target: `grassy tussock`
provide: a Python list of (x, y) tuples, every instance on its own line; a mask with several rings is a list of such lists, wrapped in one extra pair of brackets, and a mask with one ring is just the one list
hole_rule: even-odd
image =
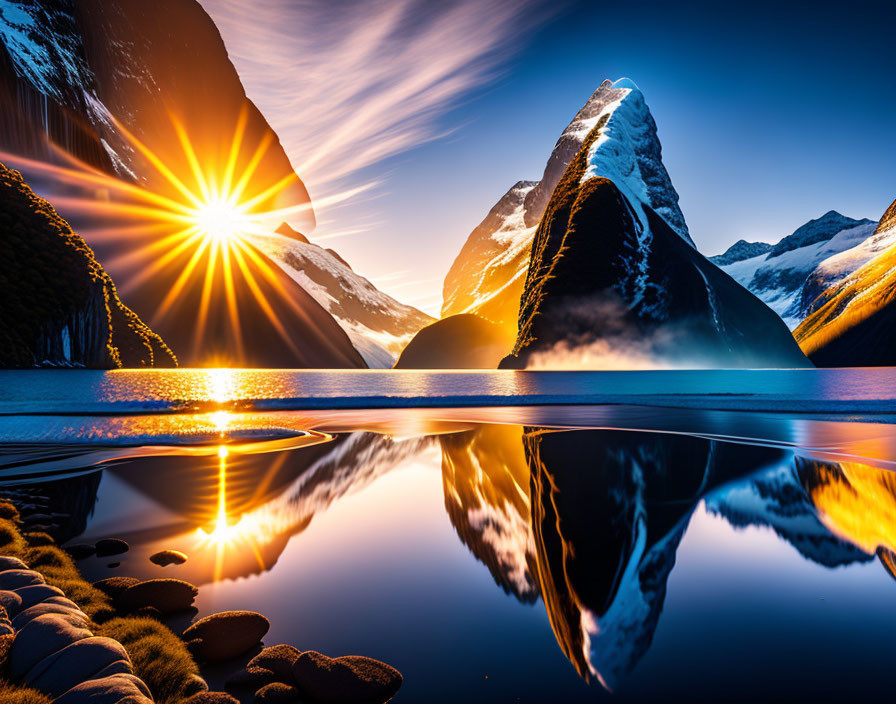
[(23, 560), (28, 546), (12, 519), (0, 518), (0, 553), (4, 556), (16, 557)]
[(4, 704), (51, 704), (53, 699), (31, 688), (17, 686), (6, 682), (0, 681), (0, 701)]
[(72, 559), (65, 551), (55, 546), (38, 546), (26, 548), (23, 560), (32, 569), (40, 571), (48, 584), (58, 587), (88, 615), (97, 622), (109, 619), (115, 613), (108, 597), (83, 579)]
[(4, 519), (15, 520), (19, 520), (19, 515), (18, 511), (14, 505), (8, 501), (0, 500), (0, 518)]
[[(181, 639), (159, 621), (143, 617), (116, 617), (108, 596), (84, 580), (71, 557), (63, 550), (54, 545), (29, 546), (16, 524), (18, 514), (10, 503), (0, 501), (0, 555), (19, 558), (31, 568), (41, 573), (48, 584), (59, 588), (96, 623), (91, 627), (96, 635), (110, 637), (121, 642), (129, 654), (136, 675), (146, 683), (158, 704), (177, 704), (185, 700), (184, 689), (198, 674), (198, 667)], [(49, 704), (52, 700), (33, 690), (16, 687), (2, 680), (2, 663), (0, 663), (0, 704)]]
[(124, 645), (131, 658), (135, 674), (145, 682), (153, 693), (158, 704), (171, 704), (182, 701), (184, 697), (184, 689), (199, 672), (195, 662), (182, 641), (164, 625), (153, 619), (142, 617), (126, 617), (113, 619), (101, 625), (98, 634), (116, 639)]

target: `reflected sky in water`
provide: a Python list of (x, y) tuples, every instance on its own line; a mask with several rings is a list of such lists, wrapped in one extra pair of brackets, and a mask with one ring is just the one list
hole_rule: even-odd
[[(283, 642), (332, 654), (362, 653), (394, 664), (406, 677), (396, 702), (759, 701), (886, 700), (896, 634), (896, 428), (873, 414), (794, 414), (638, 406), (515, 406), (480, 408), (258, 410), (227, 405), (239, 392), (224, 374), (206, 395), (222, 407), (184, 408), (178, 413), (36, 415), (0, 423), (0, 481), (3, 493), (26, 505), (53, 507), (46, 527), (61, 540), (90, 541), (109, 536), (124, 538), (132, 547), (122, 558), (90, 558), (79, 564), (90, 580), (109, 576), (178, 577), (199, 585), (198, 616), (232, 608), (261, 611), (273, 621), (267, 644)], [(161, 549), (178, 549), (190, 556), (186, 564), (160, 568), (148, 558)]]
[[(896, 534), (896, 484), (890, 471), (858, 462), (838, 463), (797, 456), (776, 446), (735, 444), (692, 435), (616, 430), (470, 423), (456, 432), (398, 438), (373, 432), (336, 433), (329, 441), (275, 453), (141, 458), (92, 475), (5, 489), (15, 495), (55, 494), (72, 540), (124, 537), (132, 546), (117, 569), (97, 557), (80, 563), (90, 579), (120, 574), (142, 577), (177, 576), (200, 585), (199, 613), (246, 608), (264, 612), (274, 623), (267, 640), (335, 653), (359, 652), (388, 661), (405, 673), (405, 685), (396, 701), (556, 701), (755, 700), (772, 694), (790, 700), (822, 701), (885, 695), (896, 628), (896, 582), (891, 575)], [(147, 557), (163, 547), (182, 550), (191, 557), (183, 566), (158, 568)]]

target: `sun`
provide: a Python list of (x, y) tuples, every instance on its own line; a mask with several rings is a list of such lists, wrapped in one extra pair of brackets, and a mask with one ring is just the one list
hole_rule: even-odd
[(195, 225), (205, 237), (218, 245), (229, 245), (235, 240), (241, 238), (243, 233), (251, 229), (251, 222), (237, 206), (224, 200), (213, 200), (212, 202), (206, 203), (195, 209), (194, 218)]

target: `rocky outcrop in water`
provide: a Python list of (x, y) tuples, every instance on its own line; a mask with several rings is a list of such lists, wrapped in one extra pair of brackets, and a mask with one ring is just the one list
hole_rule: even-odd
[(395, 369), (494, 369), (512, 347), (513, 339), (505, 333), (505, 329), (475, 314), (459, 314), (446, 317), (420, 330), (405, 347), (395, 365)]
[(700, 254), (648, 206), (642, 205), (643, 220), (625, 194), (609, 179), (586, 176), (590, 143), (586, 143), (556, 189), (536, 234), (520, 310), (519, 332), (513, 354), (501, 362), (506, 368), (555, 367), (571, 363), (577, 368), (699, 367), (804, 367), (809, 365), (782, 321), (768, 308)]
[(162, 339), (146, 326), (118, 297), (114, 283), (95, 259), (91, 250), (46, 201), (37, 197), (18, 173), (0, 164), (0, 224), (5, 246), (5, 262), (0, 278), (0, 296), (4, 300), (0, 312), (0, 367), (55, 366), (97, 368), (175, 366), (177, 361)]

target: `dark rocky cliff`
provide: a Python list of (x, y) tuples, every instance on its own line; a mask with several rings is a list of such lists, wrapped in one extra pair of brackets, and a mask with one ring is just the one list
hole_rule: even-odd
[(590, 144), (600, 132), (598, 123), (556, 187), (536, 233), (520, 309), (519, 330), (514, 352), (501, 363), (506, 368), (528, 367), (535, 353), (561, 356), (594, 346), (602, 355), (618, 359), (617, 367), (626, 367), (629, 360), (652, 366), (735, 367), (801, 367), (809, 365), (783, 322), (771, 310), (693, 248), (646, 204), (643, 220), (613, 181), (598, 177), (584, 179)]
[(0, 278), (0, 367), (69, 366), (96, 368), (176, 366), (176, 359), (164, 342), (121, 302), (111, 279), (94, 258), (92, 251), (46, 201), (37, 197), (18, 173), (0, 164), (0, 231), (5, 249)]

